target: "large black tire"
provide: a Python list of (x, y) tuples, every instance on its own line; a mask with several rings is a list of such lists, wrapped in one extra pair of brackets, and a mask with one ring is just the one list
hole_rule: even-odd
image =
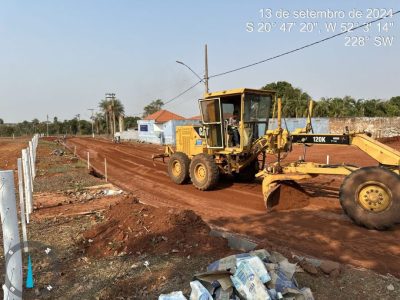
[(339, 196), (341, 205), (346, 214), (357, 224), (367, 227), (368, 229), (385, 230), (400, 222), (400, 176), (389, 170), (382, 167), (365, 167), (357, 170), (348, 175), (343, 182), (340, 189)]
[(168, 173), (173, 182), (177, 184), (183, 184), (189, 181), (189, 169), (190, 161), (188, 157), (185, 153), (181, 152), (174, 152), (176, 153), (172, 154), (169, 160), (168, 167)]
[(255, 176), (259, 171), (259, 164), (258, 160), (255, 160), (252, 162), (244, 168), (238, 173), (233, 173), (235, 180), (239, 182), (252, 182), (255, 180)]
[(190, 167), (190, 177), (193, 184), (197, 189), (204, 191), (209, 190), (216, 186), (219, 180), (219, 170), (212, 156), (202, 153), (197, 155), (191, 160)]

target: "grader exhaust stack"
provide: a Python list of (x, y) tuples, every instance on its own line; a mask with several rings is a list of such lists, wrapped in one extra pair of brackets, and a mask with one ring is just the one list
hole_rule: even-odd
[[(275, 206), (286, 207), (284, 200), (297, 201), (299, 207), (307, 204), (305, 193), (297, 182), (309, 179), (319, 175), (346, 175), (339, 192), (340, 204), (347, 215), (356, 223), (372, 229), (382, 230), (392, 226), (400, 221), (400, 153), (362, 133), (348, 132), (341, 134), (314, 134), (311, 122), (313, 102), (309, 102), (306, 128), (300, 128), (291, 132), (286, 128), (282, 128), (282, 99), (277, 99), (274, 91), (247, 89), (234, 89), (234, 90), (206, 93), (199, 103), (202, 120), (201, 125), (181, 126), (176, 127), (176, 146), (175, 150), (168, 145), (164, 154), (156, 156), (162, 158), (169, 157), (168, 166), (168, 174), (175, 183), (184, 184), (190, 180), (198, 190), (208, 190), (218, 185), (219, 174), (229, 174), (241, 181), (252, 180), (256, 177), (263, 178), (262, 187), (264, 200), (268, 210), (272, 210)], [(283, 160), (292, 150), (293, 144), (310, 145), (314, 144), (327, 145), (344, 145), (355, 146), (379, 162), (379, 166), (360, 168), (350, 165), (334, 165), (306, 162), (305, 157), (293, 162), (283, 164)], [(277, 116), (277, 128), (272, 130), (268, 128), (270, 115)], [(267, 163), (267, 156), (276, 157), (276, 161)]]

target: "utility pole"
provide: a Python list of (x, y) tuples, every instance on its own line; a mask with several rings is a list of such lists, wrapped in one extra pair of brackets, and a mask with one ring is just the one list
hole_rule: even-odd
[(94, 138), (94, 109), (89, 109), (87, 110), (91, 111), (91, 117), (92, 133), (92, 138)]
[(209, 92), (208, 79), (209, 81), (208, 72), (208, 55), (207, 44), (205, 44), (205, 73), (204, 77), (205, 89), (205, 93), (208, 93)]
[(112, 101), (112, 108), (113, 124), (113, 138), (116, 132), (116, 125), (115, 110), (115, 94), (113, 94)]
[(47, 138), (49, 135), (49, 117), (47, 113), (47, 120), (46, 124), (47, 134)]
[(79, 135), (81, 135), (80, 119), (80, 114), (78, 114), (76, 115), (78, 122), (78, 127)]
[(110, 125), (111, 133), (113, 137), (114, 137), (116, 130), (115, 110), (115, 93), (106, 93), (106, 100), (109, 99), (111, 99), (111, 110), (110, 123), (113, 123), (111, 124)]

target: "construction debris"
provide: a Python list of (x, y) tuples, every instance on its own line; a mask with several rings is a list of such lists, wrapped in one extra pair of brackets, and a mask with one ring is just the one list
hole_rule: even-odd
[(64, 150), (62, 149), (56, 149), (52, 151), (51, 154), (52, 155), (59, 156), (63, 156), (64, 154)]
[[(287, 258), (277, 252), (269, 252), (264, 249), (263, 249), (226, 257), (212, 263), (207, 268), (207, 272), (195, 275), (194, 280), (190, 284), (192, 290), (190, 296), (190, 300), (206, 300), (210, 299), (223, 300), (249, 299), (253, 300), (275, 300), (282, 299), (305, 300), (313, 300), (313, 294), (309, 288), (300, 288), (294, 276), (299, 269), (296, 264), (290, 263)], [(168, 300), (186, 299), (180, 291), (166, 295), (161, 295), (158, 300)]]
[(243, 237), (236, 234), (231, 233), (223, 231), (213, 230), (210, 231), (210, 236), (221, 237), (222, 237), (228, 240), (228, 245), (231, 249), (236, 250), (245, 251), (249, 251), (253, 250), (257, 247), (257, 243), (253, 241), (249, 240), (249, 238), (247, 237)]

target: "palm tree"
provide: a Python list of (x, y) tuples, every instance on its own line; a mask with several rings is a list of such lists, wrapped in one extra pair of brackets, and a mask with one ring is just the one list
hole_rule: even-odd
[(118, 99), (113, 99), (105, 98), (107, 99), (102, 99), (99, 104), (99, 108), (103, 111), (105, 120), (106, 120), (107, 133), (108, 133), (112, 134), (116, 125), (117, 124), (113, 124), (113, 113), (115, 117), (118, 121), (119, 116), (124, 114), (124, 107), (120, 100)]
[(103, 123), (104, 117), (102, 113), (99, 113), (97, 112), (94, 117), (96, 127), (96, 131), (98, 135), (100, 131), (101, 126), (102, 128)]

